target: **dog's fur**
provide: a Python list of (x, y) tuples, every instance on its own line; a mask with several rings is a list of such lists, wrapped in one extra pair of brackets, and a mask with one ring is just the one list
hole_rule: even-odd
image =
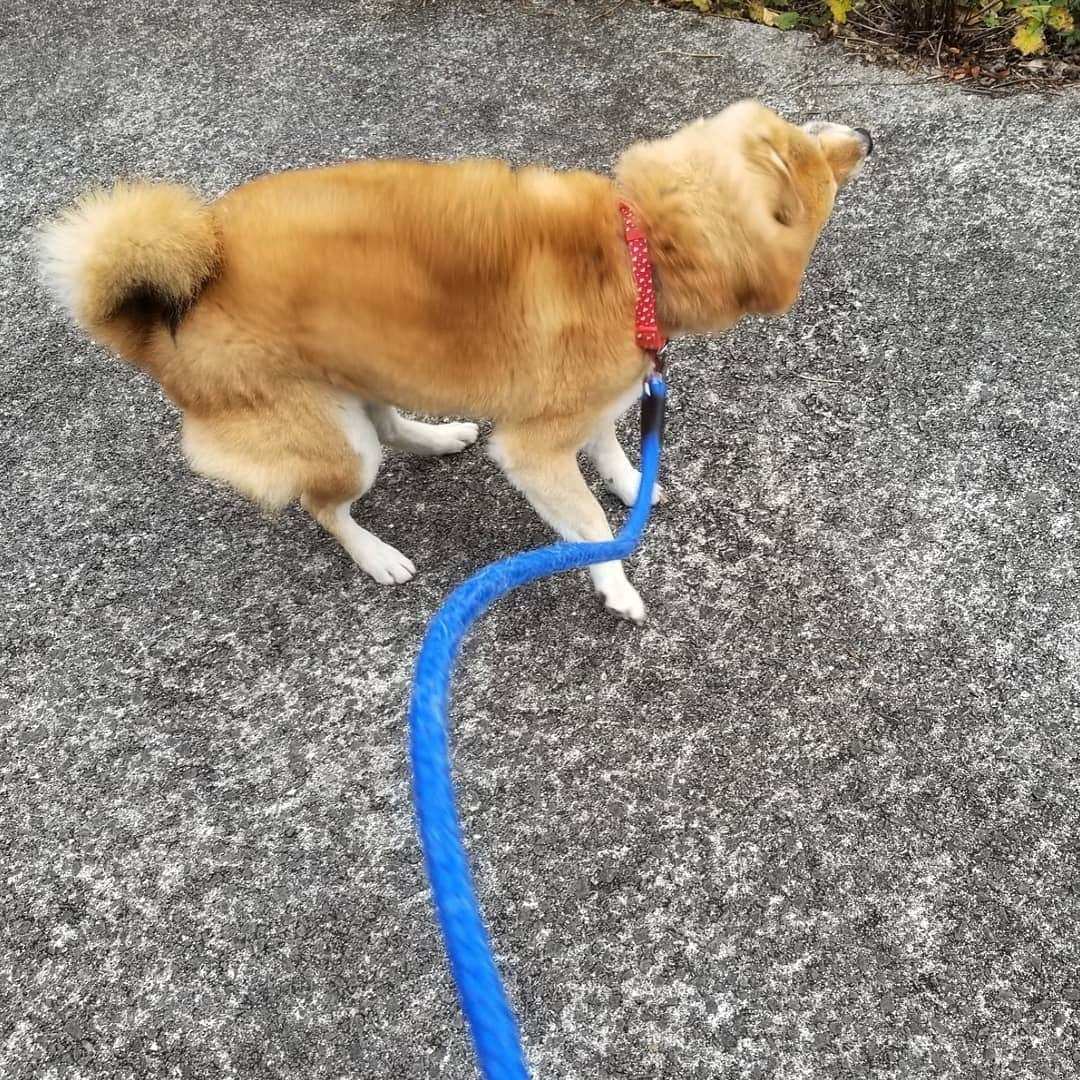
[[(568, 540), (610, 539), (604, 513), (580, 474), (575, 455), (584, 448), (614, 493), (632, 503), (639, 478), (616, 441), (613, 420), (633, 400), (649, 362), (634, 340), (634, 286), (617, 202), (628, 200), (651, 245), (661, 329), (668, 335), (727, 329), (745, 313), (781, 313), (791, 305), (839, 184), (857, 171), (870, 147), (855, 130), (833, 125), (792, 126), (755, 103), (743, 102), (663, 139), (634, 146), (617, 162), (617, 182), (591, 173), (520, 169), (484, 159), (437, 165), (408, 161), (365, 162), (267, 176), (242, 185), (210, 205), (182, 186), (137, 182), (90, 193), (42, 231), (40, 264), (50, 288), (93, 338), (152, 375), (183, 413), (183, 448), (193, 468), (274, 509), (297, 499), (378, 582), (404, 582), (415, 572), (410, 561), (351, 520), (350, 507), (374, 482), (384, 444), (426, 454), (454, 453), (477, 439), (474, 423), (430, 425), (403, 418), (395, 408), (493, 419), (492, 455), (544, 519)], [(640, 621), (645, 609), (617, 562), (593, 567), (594, 585), (616, 613)]]

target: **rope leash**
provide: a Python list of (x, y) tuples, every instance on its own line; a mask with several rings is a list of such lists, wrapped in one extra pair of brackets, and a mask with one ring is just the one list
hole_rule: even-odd
[(560, 543), (512, 556), (485, 567), (454, 590), (428, 625), (416, 666), (409, 714), (411, 767), (419, 835), (432, 894), (449, 961), (484, 1080), (529, 1080), (519, 1031), (499, 975), (474, 888), (454, 796), (447, 725), (451, 676), (464, 636), (495, 600), (517, 587), (548, 575), (628, 556), (639, 543), (650, 514), (652, 494), (659, 470), (666, 388), (662, 375), (655, 373), (645, 381), (641, 402), (641, 480), (637, 498), (622, 529), (612, 541), (593, 543)]

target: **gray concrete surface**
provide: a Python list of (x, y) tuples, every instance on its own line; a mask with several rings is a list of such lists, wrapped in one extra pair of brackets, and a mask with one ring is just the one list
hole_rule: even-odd
[(798, 118), (827, 117), (873, 128), (879, 151), (830, 224), (797, 309), (779, 322), (748, 322), (722, 341), (682, 341), (672, 360), (673, 401), (665, 468), (670, 495), (632, 568), (652, 615), (643, 632), (609, 620), (578, 578), (533, 587), (499, 605), (470, 641), (458, 680), (454, 725), (462, 804), (486, 909), (538, 1078), (1073, 1078), (1080, 1041), (1077, 522), (1080, 100), (983, 100), (858, 64), (805, 38), (629, 4), (600, 21), (609, 3), (164, 3), (14, 2), (0, 16), (0, 253), (3, 497), (0, 578), (0, 1077), (21, 1078), (469, 1078), (474, 1068), (432, 921), (413, 832), (404, 751), (404, 707), (418, 637), (441, 597), (473, 568), (547, 534), (480, 452), (441, 462), (392, 456), (361, 517), (420, 564), (417, 581), (395, 591), (374, 587), (296, 510), (273, 522), (189, 473), (178, 455), (177, 418), (151, 383), (85, 344), (45, 303), (28, 275), (28, 227), (91, 181), (135, 173), (182, 179), (211, 194), (265, 170), (362, 155), (491, 155), (605, 169), (621, 146), (751, 94)]

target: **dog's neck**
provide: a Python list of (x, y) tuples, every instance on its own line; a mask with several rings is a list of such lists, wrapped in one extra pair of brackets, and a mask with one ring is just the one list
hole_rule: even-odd
[(670, 337), (685, 333), (721, 331), (733, 325), (747, 310), (742, 298), (747, 288), (732, 280), (734, 271), (706, 236), (707, 226), (699, 214), (700, 196), (691, 180), (662, 170), (633, 168), (631, 163), (620, 162), (617, 178), (622, 197), (631, 205), (638, 224), (647, 238), (653, 267), (658, 321), (664, 334)]

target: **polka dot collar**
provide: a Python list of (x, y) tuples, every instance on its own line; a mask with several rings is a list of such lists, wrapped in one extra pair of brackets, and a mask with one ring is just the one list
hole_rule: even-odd
[(626, 202), (620, 201), (619, 206), (624, 226), (624, 234), (629, 252), (636, 293), (635, 316), (635, 337), (638, 347), (650, 354), (656, 371), (662, 370), (662, 363), (658, 355), (666, 346), (666, 339), (661, 333), (657, 322), (655, 290), (647, 239), (636, 223), (632, 209)]

